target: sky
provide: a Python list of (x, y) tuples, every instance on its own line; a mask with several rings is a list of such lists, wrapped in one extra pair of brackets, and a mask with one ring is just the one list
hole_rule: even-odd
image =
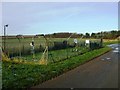
[(6, 24), (10, 25), (6, 28), (7, 30), (7, 35), (16, 35), (20, 34), (25, 35), (47, 34), (55, 33), (60, 32), (68, 32), (83, 33), (83, 34), (87, 32), (90, 33), (95, 32), (106, 31), (117, 30), (118, 26), (118, 3), (116, 2), (3, 2), (2, 5), (2, 26), (4, 26)]

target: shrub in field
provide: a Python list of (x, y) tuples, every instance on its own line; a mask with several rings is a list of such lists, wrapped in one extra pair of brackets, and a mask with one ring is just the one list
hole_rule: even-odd
[(101, 44), (102, 46), (101, 42), (90, 42), (90, 46), (89, 44), (90, 50), (98, 49), (102, 47)]
[(5, 55), (2, 51), (2, 60), (9, 61), (10, 59), (6, 56), (8, 55)]
[(43, 65), (47, 65), (48, 64), (47, 60), (42, 59), (42, 60), (39, 61), (39, 64)]
[(63, 41), (65, 42), (54, 42), (54, 47), (52, 47), (56, 50), (67, 48), (67, 42)]

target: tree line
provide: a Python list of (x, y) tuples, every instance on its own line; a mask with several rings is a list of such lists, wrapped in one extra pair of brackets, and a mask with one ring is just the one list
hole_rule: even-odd
[[(120, 39), (120, 30), (116, 31), (118, 30), (111, 30), (113, 31), (108, 31), (93, 33), (86, 33), (84, 34), (80, 33), (76, 33), (72, 34), (74, 33), (64, 32), (49, 34), (44, 34), (30, 35), (21, 35), (7, 36), (7, 38), (25, 38), (38, 37), (45, 36), (47, 38), (67, 38), (71, 35), (72, 35), (71, 38), (94, 38), (98, 39), (96, 38), (110, 39), (115, 39), (119, 37)], [(4, 36), (1, 37), (4, 38)]]
[[(120, 35), (120, 30), (116, 31), (118, 30), (113, 30), (111, 31), (107, 31), (95, 33), (90, 33), (92, 34), (88, 33), (83, 34), (81, 33), (77, 34), (79, 33), (75, 33), (70, 37), (73, 38), (82, 38), (80, 37), (87, 38), (97, 38), (110, 39), (115, 39), (119, 37)], [(41, 34), (35, 36), (43, 36), (55, 38), (67, 38), (73, 33), (65, 32), (66, 33), (62, 32), (60, 33), (46, 34), (47, 35)]]
[(95, 33), (91, 33), (91, 36), (89, 37), (93, 38), (97, 38), (110, 39), (115, 39), (119, 37), (120, 35), (120, 30), (116, 31), (118, 30), (113, 30), (111, 31), (107, 31)]

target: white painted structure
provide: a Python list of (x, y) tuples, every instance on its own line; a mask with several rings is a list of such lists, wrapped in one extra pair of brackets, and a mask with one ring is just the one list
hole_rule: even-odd
[(89, 45), (90, 44), (90, 40), (86, 40), (85, 43), (85, 45)]
[(88, 40), (86, 40), (85, 43), (88, 44), (91, 42)]
[(74, 39), (74, 43), (78, 44), (77, 43), (77, 39)]

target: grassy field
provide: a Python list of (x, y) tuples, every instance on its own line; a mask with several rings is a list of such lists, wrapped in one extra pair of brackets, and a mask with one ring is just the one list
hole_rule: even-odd
[[(81, 47), (77, 47), (78, 51), (79, 52), (73, 51), (77, 48), (70, 48), (58, 50), (55, 50), (49, 51), (49, 55), (50, 54), (54, 55), (51, 57), (49, 57), (50, 62), (56, 61), (55, 62), (57, 63), (50, 63), (47, 65), (40, 65), (32, 63), (21, 63), (10, 60), (6, 60), (7, 57), (3, 57), (2, 71), (2, 84), (3, 88), (24, 88), (22, 87), (26, 88), (30, 87), (34, 85), (36, 85), (50, 79), (59, 75), (80, 65), (106, 52), (112, 50), (109, 48), (105, 46), (109, 44), (118, 43), (118, 41), (117, 40), (111, 41), (106, 41), (108, 40), (104, 41), (104, 46), (106, 47), (98, 49), (90, 51), (89, 48)], [(32, 61), (32, 55), (26, 55), (22, 56), (23, 59), (28, 61)], [(39, 61), (42, 54), (41, 53), (43, 52), (40, 52), (35, 54), (36, 58), (36, 62)], [(70, 40), (73, 41), (73, 39)], [(68, 59), (67, 57), (68, 55)]]
[[(10, 55), (14, 56), (15, 53), (15, 56), (18, 56), (20, 51), (22, 54), (23, 55), (27, 53), (31, 54), (30, 53), (30, 49), (31, 49), (30, 43), (32, 42), (32, 38), (27, 38), (21, 39), (21, 42), (18, 42), (20, 41), (16, 38), (17, 39), (6, 39), (6, 50), (8, 53), (8, 55)], [(41, 48), (40, 47), (41, 45), (44, 49), (45, 47), (45, 42), (46, 42), (44, 38), (42, 37), (40, 38), (34, 38), (35, 46), (35, 51), (38, 52), (39, 52)], [(55, 41), (64, 42), (62, 41), (67, 40), (67, 38), (48, 38), (49, 46), (53, 46)], [(73, 44), (73, 42), (74, 38), (70, 38), (68, 42), (69, 44)], [(85, 39), (78, 39), (78, 43), (81, 43), (85, 41)], [(94, 40), (96, 39), (92, 39), (92, 41)], [(2, 45), (4, 46), (4, 42)], [(4, 41), (3, 39), (2, 41)], [(2, 43), (1, 41), (0, 43)]]
[[(23, 60), (27, 61), (25, 60), (29, 61), (33, 61), (33, 57), (31, 53), (31, 48), (30, 43), (32, 42), (32, 38), (22, 38), (20, 42), (19, 41), (17, 38), (15, 39), (6, 39), (6, 51), (8, 56), (13, 57), (19, 57), (17, 58), (21, 57)], [(77, 46), (77, 52), (74, 51), (74, 49), (76, 49), (76, 48), (71, 48), (58, 50), (53, 50), (48, 52), (49, 57), (47, 58), (49, 58), (49, 62), (59, 61), (70, 57), (73, 56), (83, 53), (88, 51), (88, 48), (84, 47), (78, 47)], [(35, 46), (35, 56), (34, 61), (38, 61), (40, 60), (45, 48), (45, 44), (46, 44), (45, 38), (41, 37), (42, 38), (34, 38)], [(49, 45), (48, 43), (49, 47), (53, 47), (54, 46), (54, 42), (56, 41), (59, 42), (63, 42), (63, 41), (68, 39), (66, 38), (47, 38), (49, 43)], [(78, 45), (83, 44), (85, 41), (85, 39), (77, 39), (78, 41)], [(74, 44), (74, 38), (70, 38), (68, 41), (68, 42), (70, 45)], [(94, 40), (91, 41), (98, 41), (94, 39)], [(4, 42), (4, 40), (2, 41)], [(4, 47), (4, 43), (3, 44)]]
[[(74, 48), (70, 48), (58, 50), (49, 51), (48, 54), (48, 63), (53, 63), (60, 62), (60, 61), (68, 59), (75, 56), (83, 54), (89, 51), (89, 48), (85, 47), (77, 47), (77, 51), (76, 52), (76, 47)], [(44, 54), (41, 52), (40, 53), (36, 53), (35, 56), (34, 60), (33, 58), (33, 55), (25, 55), (19, 59), (18, 60), (18, 61), (22, 59), (23, 60), (28, 62), (32, 62), (39, 63), (40, 60), (42, 55)], [(15, 56), (14, 60), (16, 58)]]
[(114, 39), (116, 40), (104, 40), (103, 46), (104, 45), (105, 46), (110, 44), (119, 43), (120, 43), (120, 40)]
[(56, 63), (50, 64), (46, 66), (47, 65), (42, 65), (26, 64), (21, 64), (7, 61), (3, 61), (2, 68), (3, 66), (3, 74), (2, 72), (3, 78), (3, 88), (25, 88), (25, 87), (27, 88), (32, 86), (43, 82), (59, 75), (63, 73), (80, 65), (81, 64), (85, 63), (86, 61), (91, 60), (91, 59), (96, 57), (110, 50), (110, 48), (106, 47), (104, 48), (103, 48), (96, 50), (91, 51), (86, 53), (82, 55), (79, 55), (75, 57), (73, 57), (69, 59)]
[[(35, 52), (34, 56), (35, 56), (33, 60), (33, 55), (31, 53), (31, 46), (29, 44), (31, 43), (32, 39), (33, 38), (27, 38), (21, 39), (21, 43), (20, 44), (18, 39), (7, 39), (6, 42), (6, 49), (8, 53), (7, 54), (8, 56), (16, 58), (19, 58), (25, 61), (32, 61), (36, 62), (40, 61), (41, 57), (43, 54), (45, 47), (45, 40), (42, 36), (41, 38), (34, 38), (35, 46)], [(80, 46), (80, 44), (84, 44), (84, 43), (86, 39), (77, 39), (78, 41), (78, 47), (63, 49), (57, 50), (53, 50), (48, 52), (48, 62), (55, 62), (67, 59), (68, 58), (70, 58), (74, 56), (82, 54), (89, 51), (89, 48), (87, 48), (84, 46)], [(54, 42), (57, 41), (62, 42), (68, 38), (48, 38), (49, 46), (52, 45), (50, 46), (54, 46)], [(114, 43), (118, 41), (116, 40), (103, 40), (104, 44), (102, 45), (106, 46), (108, 44)], [(70, 38), (68, 42), (69, 44), (73, 44), (74, 38)], [(88, 39), (91, 41), (96, 42), (94, 41), (98, 42), (101, 40), (99, 39)], [(40, 44), (43, 47), (41, 48), (40, 49)], [(77, 52), (76, 50), (77, 48)]]
[[(22, 56), (26, 55), (30, 55), (31, 53), (31, 48), (30, 43), (32, 42), (32, 38), (27, 38), (21, 39), (20, 43), (19, 41), (16, 37), (16, 39), (6, 39), (6, 51), (8, 56), (12, 57), (16, 56), (20, 56), (20, 52)], [(42, 36), (41, 38), (34, 38), (35, 46), (34, 47), (35, 49), (35, 53), (42, 52), (43, 52), (43, 51), (45, 48), (46, 41), (45, 40)], [(49, 43), (49, 45), (48, 43), (49, 47), (53, 47), (54, 46), (54, 42), (56, 41), (59, 42), (63, 42), (63, 41), (68, 39), (66, 38), (47, 38)], [(85, 41), (85, 39), (76, 39), (78, 40), (78, 44), (84, 43)], [(74, 38), (70, 38), (68, 41), (69, 44), (73, 44), (74, 42), (73, 43)], [(89, 39), (92, 41), (98, 41), (100, 40), (93, 39)], [(2, 40), (3, 42), (0, 42), (1, 43), (3, 43), (2, 46), (4, 46), (4, 42), (3, 44), (4, 40)]]

